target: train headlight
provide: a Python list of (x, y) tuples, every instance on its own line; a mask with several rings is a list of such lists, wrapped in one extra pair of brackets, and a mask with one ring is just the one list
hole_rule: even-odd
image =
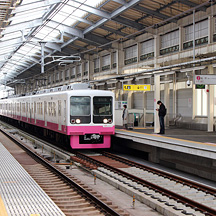
[(106, 124), (108, 123), (108, 120), (107, 119), (103, 119), (103, 123)]
[(79, 124), (81, 123), (81, 120), (80, 119), (76, 119), (76, 123)]

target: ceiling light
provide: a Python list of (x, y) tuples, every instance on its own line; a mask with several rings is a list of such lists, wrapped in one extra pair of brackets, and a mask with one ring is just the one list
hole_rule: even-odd
[(190, 68), (181, 69), (180, 72), (187, 72), (195, 70), (201, 70), (206, 68), (206, 66), (199, 66)]

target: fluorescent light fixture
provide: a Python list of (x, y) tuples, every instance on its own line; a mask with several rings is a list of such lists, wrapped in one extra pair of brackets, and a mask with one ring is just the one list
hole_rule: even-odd
[(100, 86), (105, 85), (105, 83), (96, 83), (96, 86)]
[(168, 80), (164, 81), (160, 81), (160, 84), (172, 83), (174, 81), (172, 80)]
[(122, 82), (126, 82), (131, 81), (135, 78), (127, 78), (129, 79), (119, 80)]
[(145, 76), (144, 74), (144, 76), (140, 76), (136, 77), (136, 80), (146, 79), (147, 78), (151, 78), (153, 76), (149, 75), (152, 73), (147, 73), (150, 74)]
[(182, 69), (181, 68), (180, 72), (187, 72), (195, 70), (201, 70), (206, 68), (206, 66), (197, 66), (199, 67), (195, 67)]
[(173, 74), (177, 71), (173, 71), (163, 72), (165, 71), (160, 72), (156, 71), (157, 72), (153, 72), (153, 74), (156, 74), (165, 75)]
[(119, 82), (117, 81), (119, 80), (114, 80), (112, 81), (107, 81), (107, 84), (111, 84)]

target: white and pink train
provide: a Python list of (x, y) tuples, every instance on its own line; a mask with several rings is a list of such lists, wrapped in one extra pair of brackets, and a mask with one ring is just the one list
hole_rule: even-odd
[[(72, 149), (110, 148), (111, 142), (111, 135), (115, 134), (114, 113), (114, 95), (111, 91), (94, 90), (90, 89), (87, 84), (74, 84), (62, 87), (55, 89), (45, 90), (34, 95), (10, 98), (0, 100), (0, 115), (2, 119), (12, 121), (32, 131), (32, 125), (35, 132), (43, 133), (47, 137), (52, 136), (58, 142), (60, 136), (65, 138), (60, 140), (69, 140)], [(58, 91), (63, 89), (63, 91)]]

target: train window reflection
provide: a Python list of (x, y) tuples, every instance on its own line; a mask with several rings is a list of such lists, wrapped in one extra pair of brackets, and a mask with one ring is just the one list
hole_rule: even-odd
[(72, 96), (70, 99), (70, 115), (73, 116), (85, 116), (90, 115), (90, 97), (82, 97)]
[(94, 97), (93, 101), (94, 111), (94, 115), (112, 115), (112, 97)]

